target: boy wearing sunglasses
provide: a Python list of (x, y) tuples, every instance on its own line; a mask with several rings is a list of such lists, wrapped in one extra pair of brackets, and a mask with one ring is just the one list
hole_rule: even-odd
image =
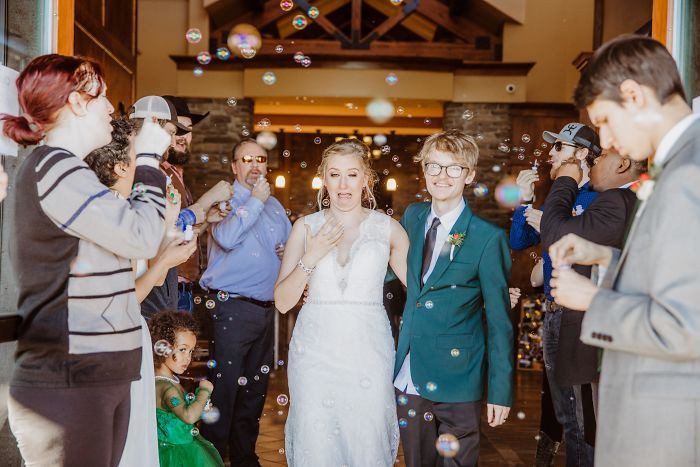
[[(597, 374), (597, 361), (595, 349), (580, 342), (577, 331), (569, 332), (573, 328), (580, 329), (580, 317), (573, 316), (552, 300), (549, 284), (552, 272), (552, 262), (547, 252), (543, 251), (544, 286), (545, 298), (544, 308), (546, 312), (543, 325), (543, 345), (546, 375), (556, 418), (563, 428), (567, 453), (567, 465), (593, 466), (594, 417), (592, 409), (593, 403), (591, 385)], [(581, 176), (571, 216), (579, 216), (599, 194), (589, 189), (589, 167), (586, 158), (599, 156), (601, 151), (598, 136), (593, 129), (581, 123), (567, 123), (558, 133), (543, 131), (543, 139), (553, 145), (549, 153), (551, 166), (550, 177), (555, 180), (562, 166), (570, 163), (579, 165)], [(522, 170), (516, 180), (522, 191), (523, 203), (514, 213), (510, 234), (511, 249), (520, 250), (539, 244), (543, 237), (552, 238), (547, 232), (540, 232), (540, 223), (543, 211), (531, 208), (534, 197), (534, 183), (540, 179), (536, 170)], [(553, 446), (546, 433), (541, 432), (537, 451), (543, 450), (547, 446)], [(546, 453), (538, 452), (540, 457)]]

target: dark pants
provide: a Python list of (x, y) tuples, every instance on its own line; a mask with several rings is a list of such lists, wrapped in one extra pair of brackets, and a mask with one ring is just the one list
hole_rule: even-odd
[(544, 433), (554, 442), (562, 442), (562, 437), (563, 428), (557, 419), (555, 414), (549, 382), (546, 370), (542, 374), (541, 408), (540, 431)]
[[(478, 401), (459, 403), (438, 403), (430, 401), (419, 396), (405, 394), (408, 400), (406, 405), (397, 404), (397, 413), (399, 420), (404, 419), (409, 423), (404, 427), (400, 428), (401, 439), (406, 467), (457, 467), (476, 466), (479, 454), (479, 433), (482, 402)], [(437, 453), (435, 444), (438, 436), (449, 432), (458, 438), (459, 444), (459, 450), (454, 457), (442, 457)], [(431, 421), (426, 421), (425, 415), (429, 411), (433, 416)], [(409, 415), (409, 411), (415, 411), (414, 417)], [(397, 396), (403, 393), (395, 389)]]
[(590, 432), (591, 427), (595, 427), (595, 420), (593, 414), (592, 393), (590, 384), (583, 385), (565, 386), (559, 385), (556, 381), (555, 373), (556, 367), (555, 365), (559, 339), (559, 331), (561, 323), (562, 310), (547, 312), (544, 317), (543, 328), (543, 345), (545, 365), (553, 405), (557, 420), (563, 426), (566, 449), (566, 467), (582, 467), (593, 466), (594, 448), (586, 439), (586, 428)]
[(10, 425), (26, 466), (117, 466), (123, 452), (128, 430), (130, 410), (130, 382), (107, 386), (62, 388), (10, 387), (9, 412)]
[[(213, 443), (224, 459), (228, 448), (230, 463), (236, 466), (259, 466), (258, 458), (254, 451), (259, 431), (259, 422), (263, 409), (268, 383), (269, 369), (272, 365), (273, 355), (274, 307), (266, 308), (233, 298), (221, 303), (212, 294), (208, 298), (216, 301), (216, 307), (212, 310), (213, 332), (213, 359), (217, 362), (217, 366), (211, 370), (211, 380), (214, 385), (212, 404), (219, 408), (221, 416), (217, 423), (203, 425), (201, 430), (204, 437)], [(240, 378), (245, 378), (245, 384), (239, 384)], [(267, 371), (262, 370), (262, 366), (267, 366)]]

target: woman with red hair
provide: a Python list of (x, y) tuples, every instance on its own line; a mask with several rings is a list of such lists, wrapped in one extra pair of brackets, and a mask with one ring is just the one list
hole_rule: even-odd
[(10, 384), (9, 415), (11, 427), (27, 465), (65, 466), (69, 465), (118, 466), (126, 438), (130, 406), (130, 382), (139, 378), (141, 355), (141, 323), (130, 259), (155, 257), (164, 233), (165, 177), (158, 168), (159, 159), (169, 145), (170, 136), (154, 122), (146, 122), (134, 142), (137, 154), (134, 190), (127, 201), (113, 196), (83, 160), (90, 152), (111, 142), (111, 114), (114, 110), (106, 96), (107, 87), (100, 66), (89, 59), (47, 54), (31, 61), (16, 80), (22, 116), (2, 115), (4, 134), (23, 145), (42, 143), (22, 163), (17, 173), (13, 241), (13, 261), (19, 289), (18, 312), (21, 317), (14, 373)]

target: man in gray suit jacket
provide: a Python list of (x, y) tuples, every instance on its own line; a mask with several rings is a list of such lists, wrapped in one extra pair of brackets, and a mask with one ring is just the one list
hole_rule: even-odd
[[(551, 246), (549, 251), (556, 269), (552, 279), (553, 295), (557, 302), (569, 308), (585, 311), (581, 334), (581, 341), (604, 349), (599, 388), (598, 425), (595, 466), (700, 466), (700, 286), (700, 250), (697, 239), (700, 234), (700, 115), (692, 115), (686, 100), (675, 62), (663, 45), (647, 37), (624, 36), (607, 43), (595, 53), (583, 74), (576, 91), (577, 106), (586, 108), (593, 124), (598, 127), (603, 148), (613, 148), (635, 160), (655, 157), (648, 178), (637, 190), (638, 206), (622, 252), (569, 235)], [(607, 267), (607, 274), (600, 288), (566, 266), (576, 263)]]

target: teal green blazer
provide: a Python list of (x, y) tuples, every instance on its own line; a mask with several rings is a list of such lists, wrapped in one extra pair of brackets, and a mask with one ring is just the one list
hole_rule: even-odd
[[(396, 355), (394, 377), (398, 374), (406, 355), (410, 352), (411, 377), (418, 392), (422, 397), (435, 402), (465, 402), (482, 400), (485, 382), (488, 386), (487, 403), (511, 407), (512, 403), (514, 361), (513, 346), (513, 330), (510, 317), (510, 303), (508, 285), (511, 269), (511, 259), (505, 231), (473, 214), (468, 203), (449, 234), (465, 233), (463, 245), (454, 248), (453, 260), (450, 260), (450, 245), (446, 245), (426, 283), (421, 289), (420, 278), (426, 221), (431, 209), (431, 203), (416, 203), (409, 206), (400, 221), (411, 239), (408, 257), (407, 296)], [(483, 315), (487, 322), (488, 340), (484, 334)]]

